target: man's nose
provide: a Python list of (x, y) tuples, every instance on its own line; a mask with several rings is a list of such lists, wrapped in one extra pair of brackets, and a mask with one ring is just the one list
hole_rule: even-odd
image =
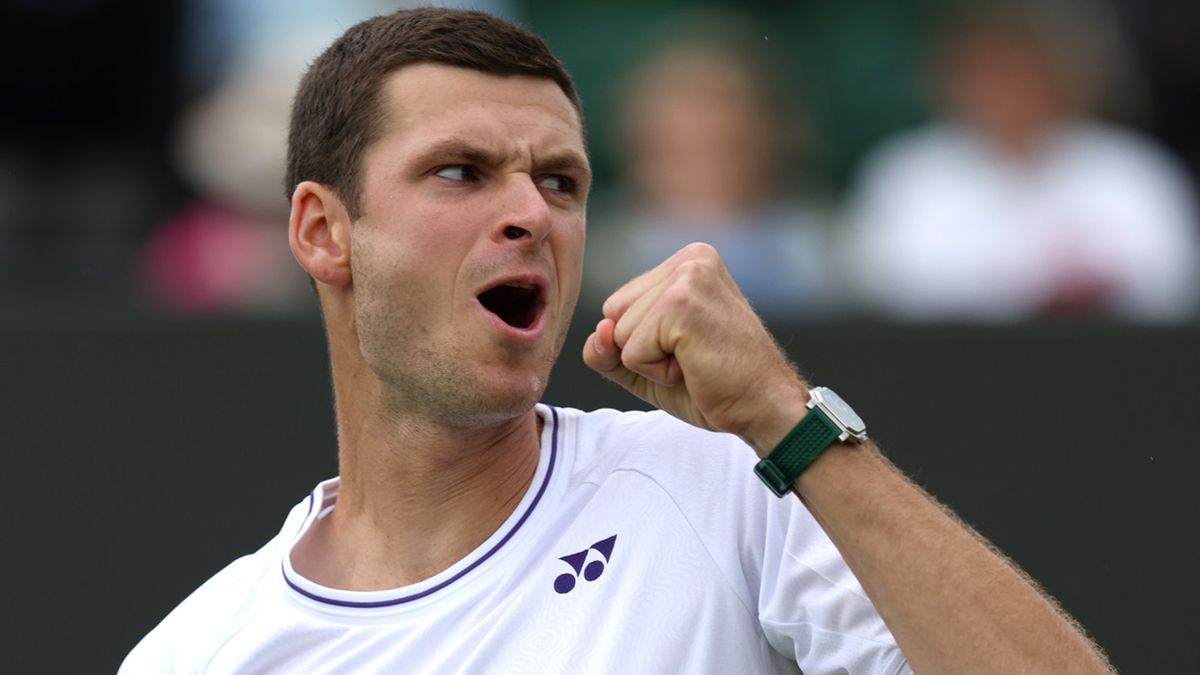
[(499, 218), (494, 227), (493, 237), (499, 241), (513, 241), (528, 240), (534, 243), (540, 243), (548, 236), (551, 230), (550, 206), (530, 175), (517, 173), (510, 175), (505, 184), (502, 207)]

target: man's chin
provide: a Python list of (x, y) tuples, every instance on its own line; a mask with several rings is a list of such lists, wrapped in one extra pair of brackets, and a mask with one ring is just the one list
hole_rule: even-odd
[(500, 382), (480, 383), (473, 393), (462, 395), (456, 410), (448, 410), (450, 419), (443, 420), (450, 426), (465, 429), (475, 429), (499, 426), (528, 414), (541, 399), (548, 379), (542, 375), (527, 374), (524, 378), (513, 379), (507, 378)]

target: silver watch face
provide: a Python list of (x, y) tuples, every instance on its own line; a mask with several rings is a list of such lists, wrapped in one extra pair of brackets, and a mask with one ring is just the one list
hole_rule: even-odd
[(866, 437), (866, 429), (865, 424), (861, 418), (842, 398), (829, 388), (823, 387), (815, 387), (810, 392), (813, 402), (823, 410), (837, 424), (847, 431), (850, 435), (860, 440)]

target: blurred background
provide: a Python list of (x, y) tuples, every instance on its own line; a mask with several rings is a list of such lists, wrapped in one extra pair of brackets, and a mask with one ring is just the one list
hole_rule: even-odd
[[(1068, 607), (1128, 672), (1182, 672), (1190, 605), (1199, 598), (1195, 487), (1200, 367), (1200, 180), (1200, 4), (1172, 0), (1045, 0), (1041, 2), (937, 0), (686, 2), (498, 0), (464, 4), (515, 19), (543, 36), (576, 79), (585, 107), (594, 169), (581, 317), (592, 317), (606, 294), (691, 240), (717, 245), (743, 289), (805, 371), (855, 401), (896, 461), (1012, 555)], [(0, 444), (18, 515), (4, 523), (21, 619), (7, 634), (28, 636), (9, 658), (21, 672), (111, 671), (135, 641), (204, 578), (270, 537), (288, 507), (336, 469), (325, 360), (315, 301), (287, 248), (283, 160), (289, 100), (306, 63), (350, 24), (403, 5), (384, 1), (9, 0), (0, 11), (0, 235)], [(573, 332), (546, 400), (579, 407), (642, 405), (586, 373), (573, 354), (583, 339)]]

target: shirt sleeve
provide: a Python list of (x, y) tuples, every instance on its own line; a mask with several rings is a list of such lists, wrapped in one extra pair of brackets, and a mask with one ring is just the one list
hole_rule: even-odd
[(805, 675), (887, 675), (910, 672), (905, 658), (892, 635), (834, 545), (805, 506), (792, 494), (779, 499), (753, 474), (757, 455), (736, 436), (704, 431), (674, 420), (664, 413), (652, 413), (642, 417), (631, 417), (636, 434), (605, 441), (608, 446), (634, 442), (655, 450), (669, 449), (681, 452), (649, 452), (637, 454), (639, 470), (648, 473), (671, 497), (752, 620), (756, 621), (769, 647), (788, 661), (794, 661)]
[(758, 593), (758, 614), (765, 636), (773, 648), (794, 660), (806, 675), (845, 673), (849, 675), (911, 673), (906, 660), (891, 633), (836, 548), (805, 507), (792, 495), (776, 498), (764, 489), (766, 525)]

